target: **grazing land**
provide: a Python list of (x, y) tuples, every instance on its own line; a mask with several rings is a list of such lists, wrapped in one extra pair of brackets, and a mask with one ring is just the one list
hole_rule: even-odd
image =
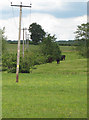
[[(58, 65), (55, 60), (53, 63), (51, 63), (43, 64), (34, 66), (30, 73), (28, 74), (20, 73), (19, 76), (19, 81), (18, 83), (14, 82), (16, 81), (16, 74), (12, 73), (3, 72), (2, 75), (2, 117), (5, 118), (86, 118), (87, 116), (87, 62), (86, 58), (82, 58), (82, 57), (78, 55), (77, 51), (74, 50), (73, 47), (69, 46), (61, 46), (62, 54), (66, 55), (66, 59), (65, 61), (61, 61)], [(8, 50), (11, 52), (16, 52), (16, 45), (9, 45)], [(33, 49), (35, 50), (39, 48), (36, 46), (31, 45), (30, 47), (29, 45), (29, 51)]]

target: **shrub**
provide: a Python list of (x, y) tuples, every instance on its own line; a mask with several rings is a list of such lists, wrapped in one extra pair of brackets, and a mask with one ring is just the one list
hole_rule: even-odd
[(7, 63), (8, 65), (9, 56), (11, 55), (7, 54), (2, 54), (2, 71), (4, 71), (8, 70), (8, 66)]
[[(33, 52), (25, 51), (25, 55), (23, 59), (22, 55), (20, 55), (20, 59), (19, 72), (22, 73), (30, 73), (30, 69), (33, 67), (31, 66), (38, 65), (42, 64), (46, 62), (46, 58), (39, 52), (37, 51), (36, 53), (36, 50), (33, 54)], [(4, 54), (2, 58), (2, 70), (5, 71), (9, 72), (14, 73), (16, 72), (17, 58), (17, 54)]]
[(61, 54), (61, 53), (60, 49), (58, 45), (55, 41), (56, 40), (55, 36), (50, 36), (50, 34), (46, 37), (45, 37), (41, 45), (41, 50), (43, 54), (46, 58), (46, 62), (51, 62), (59, 58), (60, 58)]
[(25, 53), (24, 59), (21, 55), (20, 62), (20, 66), (19, 71), (22, 73), (30, 73), (30, 69), (34, 64), (33, 58), (31, 53), (30, 55), (28, 51), (26, 52)]
[(44, 55), (37, 53), (39, 54), (35, 54), (34, 57), (34, 65), (38, 65), (46, 63), (46, 59)]
[(31, 64), (31, 60), (27, 57), (23, 59), (21, 58), (20, 62), (20, 66), (19, 71), (21, 73), (30, 73)]
[(16, 56), (15, 54), (3, 54), (2, 59), (2, 71), (6, 71), (7, 69), (7, 72), (15, 73), (16, 71), (16, 59), (17, 61)]
[(8, 69), (7, 70), (8, 72), (15, 73), (16, 71), (16, 63), (17, 59), (16, 54), (11, 54), (10, 53), (9, 58), (7, 62)]
[[(7, 70), (7, 72), (15, 73), (16, 71), (17, 59), (17, 55), (15, 54), (7, 54), (9, 55), (4, 54), (2, 60), (2, 64), (3, 68), (2, 66), (3, 70), (2, 68), (3, 71)], [(21, 55), (20, 59), (19, 72), (22, 73), (29, 73), (30, 71), (30, 69), (33, 64), (32, 63), (32, 59), (28, 56), (26, 55), (23, 60), (22, 56)]]

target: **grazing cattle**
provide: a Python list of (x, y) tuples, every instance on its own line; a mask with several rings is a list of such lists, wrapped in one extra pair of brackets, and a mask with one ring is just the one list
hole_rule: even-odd
[(53, 59), (52, 57), (49, 57), (47, 61), (47, 63), (52, 63)]
[(56, 60), (58, 65), (60, 62), (60, 61), (65, 60), (65, 57), (67, 56), (63, 55), (62, 54), (61, 58), (57, 58)]
[(61, 57), (61, 61), (66, 59), (64, 58), (67, 56), (63, 55)]
[(60, 59), (58, 59), (60, 58), (56, 59), (58, 65), (60, 63)]

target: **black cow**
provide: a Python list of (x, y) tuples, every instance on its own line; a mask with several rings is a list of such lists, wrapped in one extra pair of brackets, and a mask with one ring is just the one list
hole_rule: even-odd
[(63, 55), (61, 57), (61, 61), (66, 59), (64, 58), (67, 56)]
[(67, 56), (63, 55), (62, 54), (61, 58), (57, 58), (56, 60), (58, 65), (60, 62), (60, 61), (65, 60), (65, 57)]
[(56, 60), (58, 65), (60, 62), (60, 58), (57, 58)]
[(47, 59), (47, 63), (52, 63), (53, 59), (54, 58), (50, 57)]

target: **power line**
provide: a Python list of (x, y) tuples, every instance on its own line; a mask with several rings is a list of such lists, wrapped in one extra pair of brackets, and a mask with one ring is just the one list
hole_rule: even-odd
[(23, 21), (24, 14), (22, 14), (22, 23), (24, 29), (24, 19)]
[[(32, 23), (31, 22), (31, 9), (32, 5), (30, 1), (30, 7), (31, 5), (30, 10), (28, 16), (28, 22)], [(24, 17), (26, 13), (24, 14), (23, 12), (22, 17), (23, 15), (22, 20), (23, 29), (25, 27), (24, 22)]]
[[(13, 20), (15, 24), (15, 27), (18, 31), (17, 27), (17, 24), (16, 24), (14, 11), (13, 6), (11, 10), (12, 11), (12, 15), (14, 20)], [(12, 2), (9, 0), (8, 1), (11, 5)]]
[[(30, 13), (29, 20), (31, 24), (31, 8), (30, 9)], [(30, 2), (31, 7), (32, 6), (32, 3)]]
[(11, 3), (11, 1), (9, 0), (8, 1)]
[(12, 5), (12, 10), (13, 18), (15, 25), (16, 29), (18, 30), (18, 29), (15, 18), (14, 9)]

